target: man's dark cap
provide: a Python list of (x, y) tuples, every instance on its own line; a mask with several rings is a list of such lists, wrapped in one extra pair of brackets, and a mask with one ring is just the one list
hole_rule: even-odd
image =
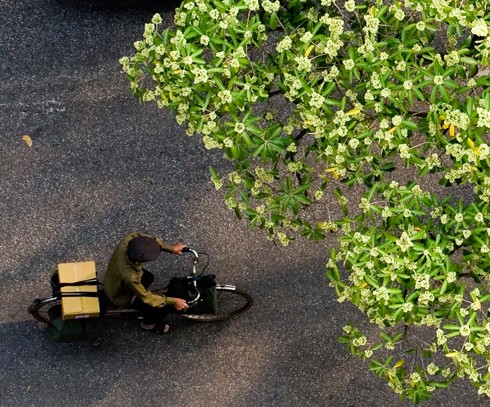
[(153, 261), (158, 258), (161, 252), (161, 248), (155, 239), (150, 237), (144, 236), (140, 236), (134, 238), (128, 243), (127, 252), (129, 258), (132, 262), (136, 262), (140, 263), (145, 262), (149, 262)]

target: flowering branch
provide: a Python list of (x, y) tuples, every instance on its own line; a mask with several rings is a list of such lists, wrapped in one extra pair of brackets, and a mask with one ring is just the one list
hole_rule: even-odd
[[(284, 0), (184, 0), (175, 15), (175, 29), (165, 29), (158, 14), (146, 25), (142, 40), (136, 42), (134, 56), (120, 58), (134, 96), (176, 112), (176, 122), (185, 126), (188, 135), (201, 134), (205, 149), (219, 149), (235, 168), (227, 175), (210, 169), (215, 188), (226, 188), (225, 202), (239, 217), (246, 216), (251, 225), (265, 229), (268, 238), (286, 245), (301, 234), (313, 240), (324, 240), (328, 232), (339, 232), (337, 248), (331, 252), (326, 273), (340, 301), (351, 301), (378, 329), (378, 339), (369, 339), (353, 326), (346, 327), (342, 340), (353, 354), (369, 361), (371, 370), (386, 381), (395, 392), (417, 403), (430, 397), (435, 390), (447, 386), (458, 377), (467, 377), (480, 393), (490, 397), (490, 319), (486, 316), (489, 307), (490, 237), (490, 123), (489, 16), (483, 2), (352, 0)], [(450, 190), (446, 200), (424, 190), (415, 181), (401, 182), (404, 167), (417, 169), (419, 178), (431, 175)], [(416, 350), (411, 363), (395, 359), (395, 348), (425, 338), (412, 346)], [(471, 184), (474, 195), (463, 202), (456, 199), (455, 185)], [(365, 188), (357, 208), (349, 202), (349, 188), (356, 185)], [(324, 214), (308, 209), (324, 204)], [(338, 209), (329, 207), (332, 196), (338, 201)], [(408, 337), (408, 329), (422, 333)], [(267, 110), (271, 104), (278, 113)]]

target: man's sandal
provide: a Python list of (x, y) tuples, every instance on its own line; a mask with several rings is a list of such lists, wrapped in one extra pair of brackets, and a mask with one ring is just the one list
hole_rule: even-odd
[(162, 326), (154, 325), (156, 326), (151, 329), (145, 328), (142, 326), (143, 322), (140, 322), (139, 327), (142, 331), (149, 332), (161, 335), (168, 334), (170, 331), (170, 325), (166, 324), (165, 324)]

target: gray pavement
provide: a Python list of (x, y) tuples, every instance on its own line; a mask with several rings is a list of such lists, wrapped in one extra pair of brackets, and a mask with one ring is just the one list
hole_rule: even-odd
[[(2, 255), (0, 270), (0, 405), (4, 407), (45, 406), (176, 406), (205, 407), (294, 406), (407, 406), (336, 340), (344, 324), (360, 315), (349, 305), (337, 303), (334, 292), (328, 288), (323, 272), (329, 245), (299, 241), (286, 248), (272, 246), (259, 231), (250, 231), (225, 208), (221, 193), (215, 191), (208, 180), (208, 165), (226, 170), (227, 165), (219, 155), (205, 151), (198, 138), (188, 138), (169, 112), (141, 105), (131, 96), (117, 62), (120, 57), (131, 53), (132, 42), (140, 38), (144, 24), (159, 10), (170, 25), (174, 5), (162, 1), (54, 0), (1, 0), (0, 9), (0, 251)], [(138, 331), (134, 321), (108, 321), (98, 343), (56, 344), (49, 339), (45, 330), (28, 316), (26, 309), (34, 297), (48, 295), (48, 278), (59, 262), (94, 259), (102, 276), (112, 249), (121, 236), (136, 229), (156, 233), (170, 241), (182, 241), (212, 255), (211, 269), (224, 281), (234, 283), (254, 295), (255, 304), (247, 314), (229, 322), (203, 325), (172, 319), (173, 334), (161, 338)], [(438, 393), (426, 406), (480, 406), (489, 405), (465, 382)], [(185, 257), (162, 256), (152, 269), (163, 281), (189, 267)], [(31, 149), (20, 139), (27, 134), (33, 139)]]

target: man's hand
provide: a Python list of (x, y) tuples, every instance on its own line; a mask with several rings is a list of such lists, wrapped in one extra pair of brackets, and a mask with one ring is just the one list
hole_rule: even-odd
[(189, 308), (187, 303), (184, 299), (176, 298), (175, 301), (174, 307), (175, 307), (177, 311), (184, 311), (188, 309)]
[(173, 245), (173, 253), (178, 254), (182, 254), (182, 250), (187, 247), (185, 244), (179, 243), (177, 243)]

